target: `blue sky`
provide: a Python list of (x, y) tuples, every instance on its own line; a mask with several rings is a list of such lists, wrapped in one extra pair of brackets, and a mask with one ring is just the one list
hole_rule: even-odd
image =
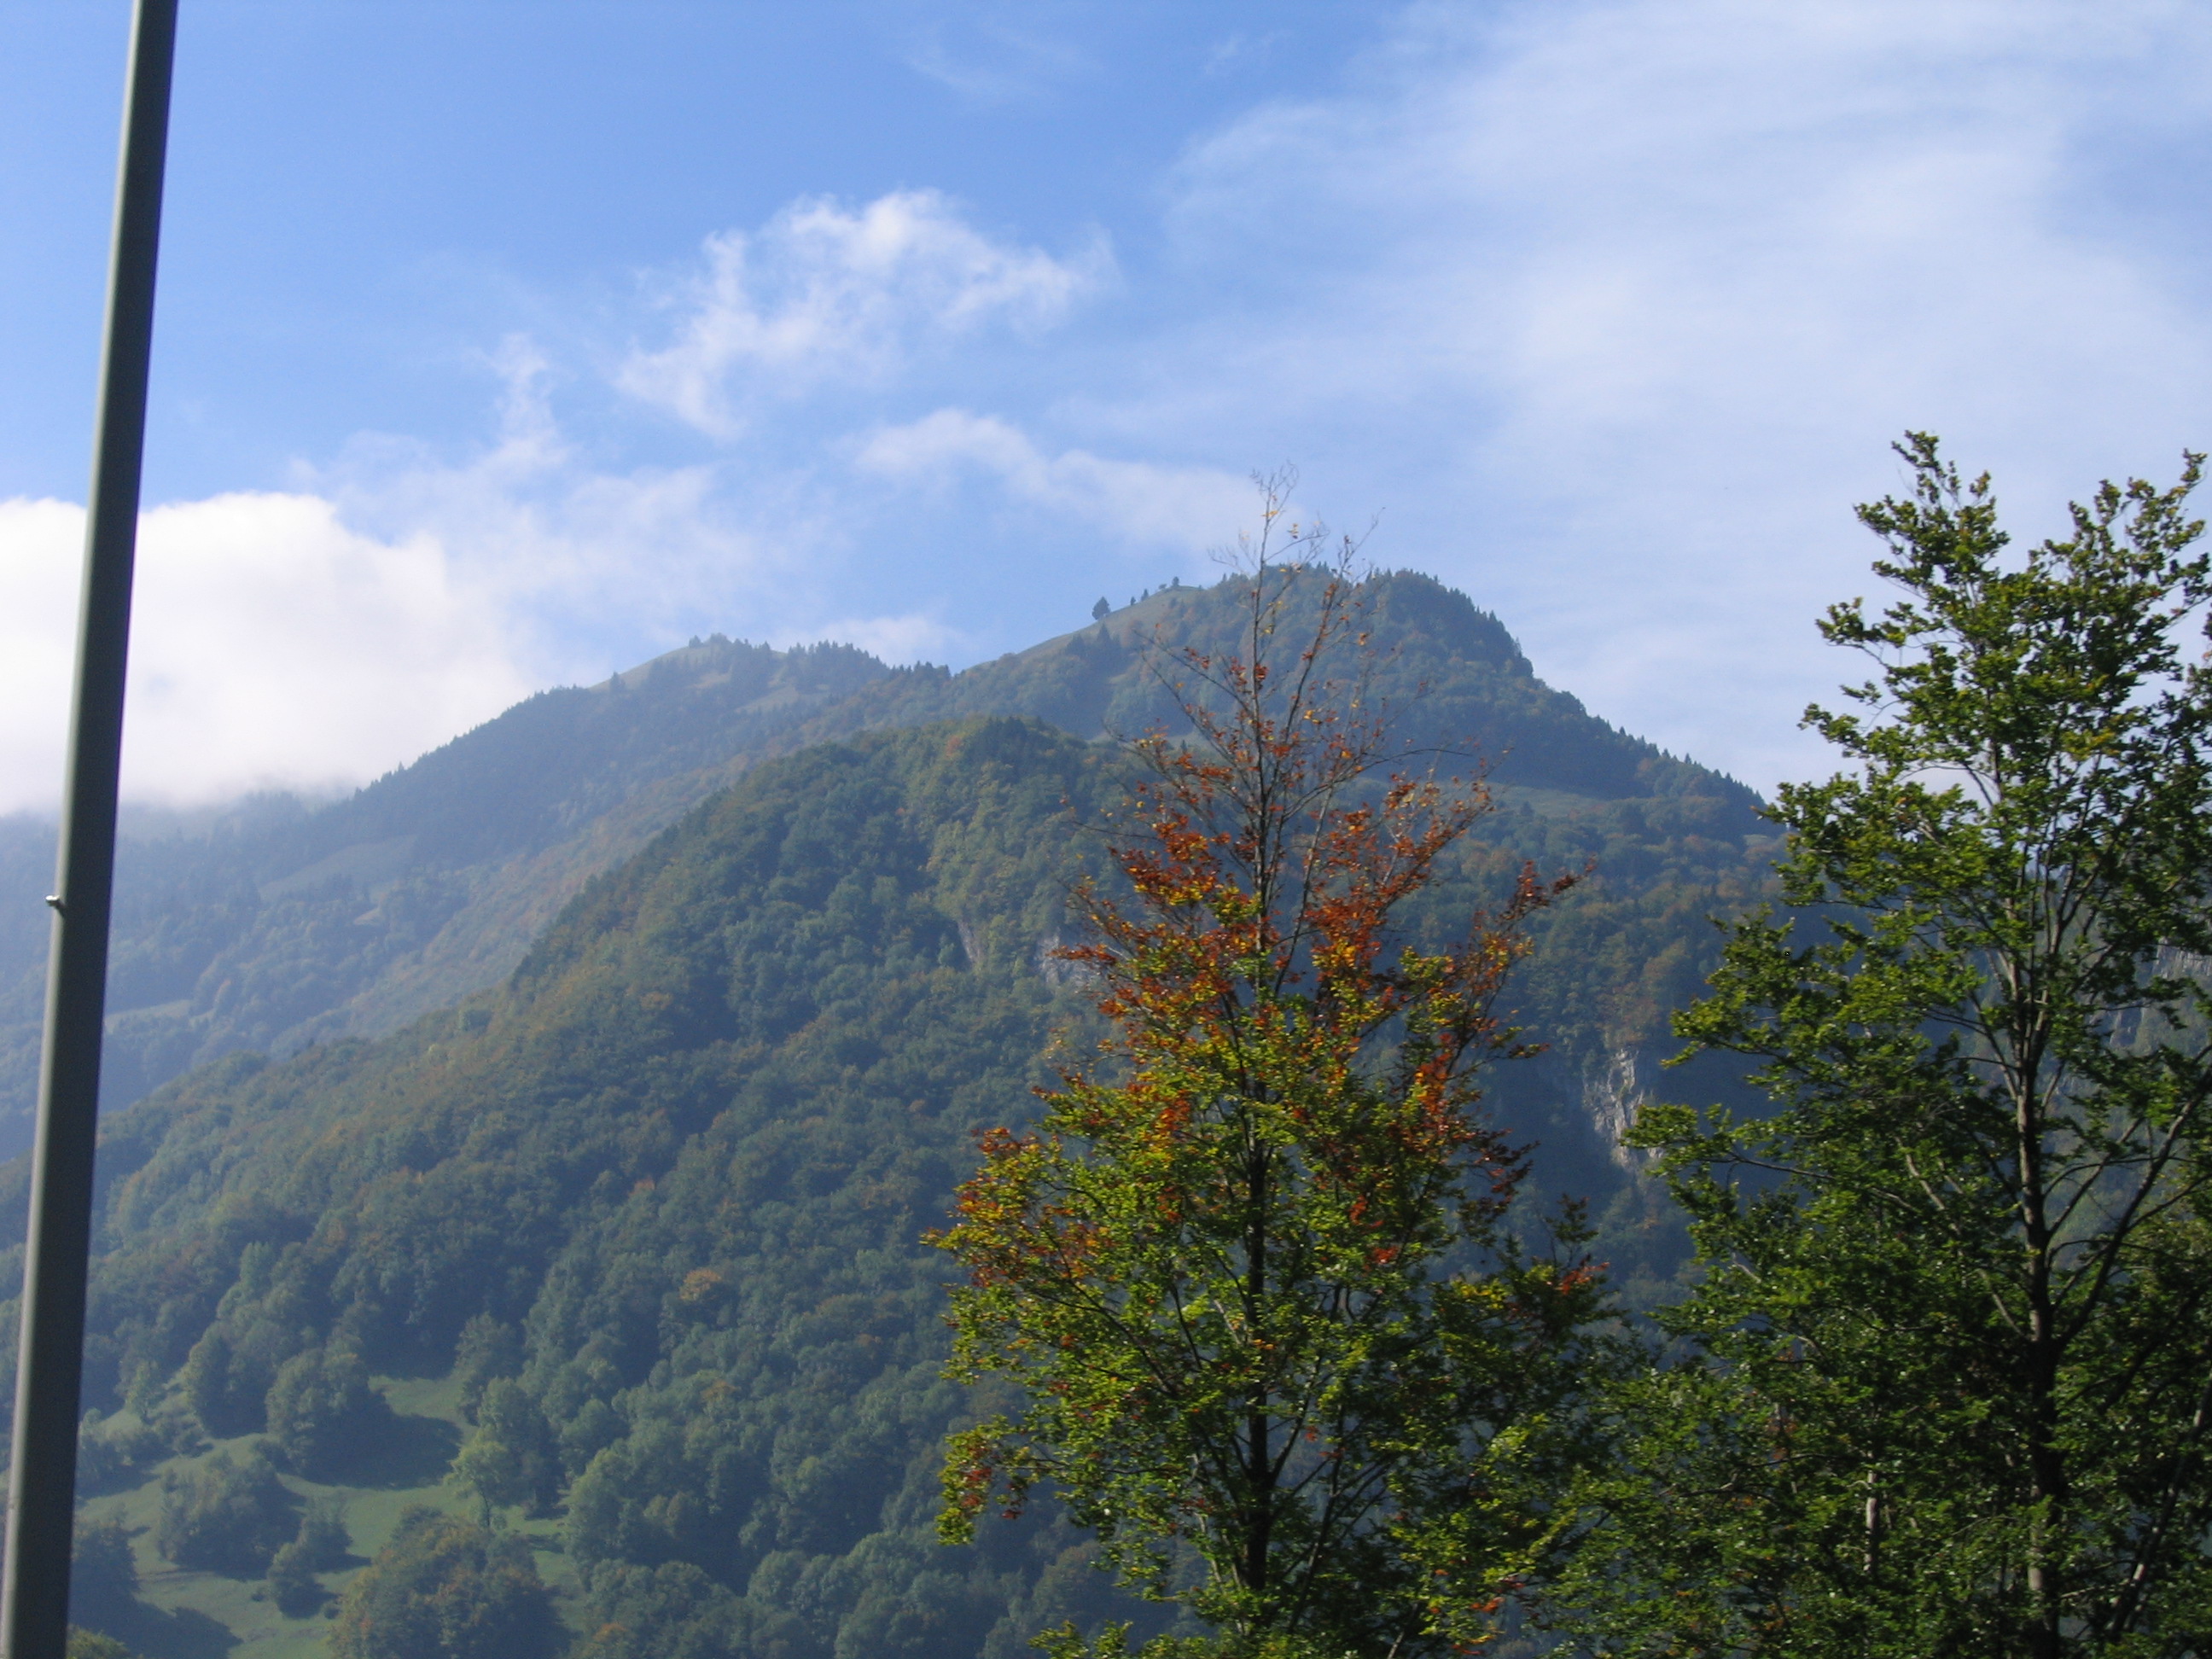
[[(128, 769), (135, 794), (190, 801), (273, 781), (326, 787), (371, 777), (542, 685), (594, 678), (699, 634), (856, 640), (891, 657), (968, 663), (1079, 623), (1095, 598), (1205, 575), (1251, 512), (1250, 471), (1295, 463), (1302, 510), (1363, 533), (1376, 562), (1434, 570), (1504, 617), (1546, 675), (1620, 724), (1765, 786), (1821, 765), (1796, 716), (1848, 671), (1811, 634), (1822, 605), (1869, 588), (1851, 503), (1896, 485), (1890, 438), (1923, 427), (1996, 476), (2021, 530), (2039, 533), (2105, 474), (2172, 475), (2179, 450), (2212, 437), (2206, 145), (2212, 134), (2212, 15), (2185, 4), (1942, 1), (1542, 0), (1538, 4), (726, 3), (184, 0)], [(118, 0), (0, 1), (0, 810), (53, 797), (126, 10)]]

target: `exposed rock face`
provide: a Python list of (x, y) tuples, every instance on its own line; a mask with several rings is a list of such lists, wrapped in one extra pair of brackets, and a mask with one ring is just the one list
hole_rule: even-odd
[(1648, 1162), (1647, 1154), (1625, 1145), (1625, 1137), (1639, 1108), (1650, 1097), (1645, 1055), (1639, 1046), (1614, 1041), (1594, 1055), (1586, 1067), (1583, 1085), (1583, 1105), (1607, 1152), (1619, 1168), (1629, 1175), (1639, 1172)]
[(1035, 959), (1036, 969), (1048, 985), (1056, 988), (1085, 983), (1094, 977), (1095, 970), (1085, 963), (1068, 960), (1060, 953), (1075, 942), (1057, 929), (1046, 933), (1037, 943)]

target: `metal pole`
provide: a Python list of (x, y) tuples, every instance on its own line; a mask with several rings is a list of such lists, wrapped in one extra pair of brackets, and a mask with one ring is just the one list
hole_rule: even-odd
[(82, 1346), (125, 672), (155, 283), (156, 257), (178, 0), (137, 0), (129, 64), (81, 608), (77, 672), (52, 917), (49, 980), (31, 1191), (0, 1621), (0, 1659), (64, 1659)]

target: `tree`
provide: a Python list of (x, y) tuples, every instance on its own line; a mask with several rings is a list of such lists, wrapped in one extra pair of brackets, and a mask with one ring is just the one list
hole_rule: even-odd
[(297, 1473), (318, 1479), (349, 1467), (389, 1429), (392, 1415), (384, 1397), (371, 1387), (364, 1362), (351, 1348), (340, 1346), (313, 1347), (289, 1359), (278, 1370), (266, 1395), (264, 1408), (270, 1439), (286, 1463)]
[(222, 1572), (244, 1577), (261, 1576), (276, 1551), (293, 1534), (295, 1500), (260, 1451), (252, 1449), (237, 1459), (219, 1449), (199, 1466), (165, 1474), (155, 1543), (162, 1555), (182, 1568)]
[(305, 1617), (319, 1611), (329, 1597), (317, 1575), (344, 1566), (350, 1557), (350, 1538), (340, 1506), (328, 1503), (311, 1505), (302, 1516), (297, 1534), (276, 1552), (265, 1577), (281, 1610), (292, 1617)]
[(1734, 927), (1709, 996), (1677, 1018), (1692, 1047), (1750, 1056), (1779, 1109), (1763, 1121), (1652, 1107), (1638, 1128), (1691, 1217), (1705, 1279), (1660, 1319), (1690, 1358), (1644, 1378), (1630, 1403), (1640, 1428), (1622, 1465), (1590, 1486), (1595, 1525), (1575, 1582), (1601, 1652), (1828, 1655), (2184, 1655), (2211, 1643), (2212, 1234), (2207, 874), (2212, 868), (2212, 679), (2184, 646), (2212, 591), (2186, 502), (2200, 457), (2172, 489), (2108, 484), (2073, 513), (2070, 536), (2010, 556), (1987, 477), (1964, 483), (1927, 435), (1910, 436), (1911, 495), (1859, 509), (1890, 552), (1875, 568), (1905, 593), (1875, 618), (1857, 600), (1830, 609), (1822, 632), (1876, 664), (1851, 713), (1808, 712), (1851, 769), (1779, 793), (1787, 914)]
[(118, 1522), (112, 1519), (95, 1523), (78, 1521), (74, 1535), (70, 1573), (70, 1608), (73, 1620), (90, 1629), (104, 1631), (110, 1626), (127, 1626), (139, 1608), (139, 1577), (128, 1534)]
[(568, 1644), (524, 1540), (513, 1534), (499, 1539), (459, 1518), (418, 1506), (405, 1511), (390, 1540), (349, 1587), (331, 1631), (329, 1650), (333, 1659), (550, 1659)]
[(1112, 608), (1109, 600), (1103, 596), (1095, 602), (1091, 613), (1095, 621), (1103, 621), (1111, 613)]
[(80, 1429), (77, 1483), (79, 1492), (88, 1495), (129, 1486), (143, 1478), (143, 1469), (171, 1452), (166, 1438), (155, 1426), (135, 1417), (105, 1418), (96, 1410), (85, 1413)]
[(489, 1526), (495, 1510), (518, 1505), (550, 1506), (558, 1489), (560, 1468), (551, 1432), (540, 1408), (520, 1383), (510, 1377), (492, 1379), (481, 1395), (477, 1427), (454, 1460), (453, 1470), (455, 1481), (477, 1494), (484, 1524)]
[[(1386, 751), (1384, 726), (1328, 665), (1358, 658), (1358, 627), (1345, 556), (1331, 567), (1268, 557), (1280, 502), (1271, 499), (1252, 570), (1248, 633), (1241, 655), (1176, 659), (1189, 742), (1157, 732), (1133, 746), (1147, 776), (1131, 798), (1113, 854), (1131, 896), (1080, 890), (1092, 941), (1061, 953), (1093, 976), (1114, 1032), (1094, 1069), (1067, 1068), (1036, 1132), (990, 1131), (951, 1227), (936, 1238), (969, 1273), (953, 1295), (956, 1378), (1006, 1374), (1027, 1396), (1019, 1420), (996, 1418), (951, 1440), (942, 1534), (964, 1540), (987, 1508), (1018, 1511), (1033, 1486), (1048, 1480), (1128, 1582), (1157, 1596), (1180, 1592), (1237, 1648), (1281, 1639), (1346, 1650), (1417, 1653), (1484, 1626), (1511, 1576), (1540, 1554), (1550, 1522), (1534, 1486), (1575, 1455), (1577, 1368), (1599, 1358), (1602, 1286), (1586, 1262), (1524, 1259), (1505, 1224), (1524, 1160), (1475, 1110), (1477, 1066), (1517, 1045), (1492, 1011), (1528, 915), (1566, 886), (1523, 871), (1516, 890), (1455, 945), (1419, 949), (1393, 917), (1489, 805), (1481, 787), (1374, 775)], [(1295, 606), (1312, 606), (1313, 634), (1291, 661), (1274, 642)], [(1177, 1585), (1178, 1548), (1203, 1562), (1203, 1583)]]
[(524, 1352), (520, 1333), (512, 1326), (498, 1321), (487, 1313), (477, 1313), (465, 1324), (457, 1344), (453, 1374), (461, 1386), (461, 1405), (465, 1414), (473, 1422), (485, 1389), (494, 1379), (517, 1376), (522, 1369)]
[(136, 1659), (136, 1656), (125, 1645), (111, 1636), (72, 1626), (68, 1632), (65, 1659)]
[(271, 1559), (265, 1577), (269, 1589), (281, 1611), (291, 1617), (304, 1619), (321, 1610), (329, 1595), (321, 1583), (315, 1567), (297, 1538), (279, 1547)]

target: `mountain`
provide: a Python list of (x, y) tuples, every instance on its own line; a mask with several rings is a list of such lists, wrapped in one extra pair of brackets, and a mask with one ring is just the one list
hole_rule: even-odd
[[(317, 933), (279, 928), (287, 904), (381, 904), (426, 872), (466, 874), (447, 921), (324, 1005), (325, 1017), (434, 975), (432, 945), (502, 879), (506, 915), (572, 894), (490, 986), (378, 1033), (324, 1036), (277, 1058), (236, 1048), (113, 1113), (104, 1127), (92, 1315), (80, 1614), (158, 1658), (312, 1653), (368, 1604), (457, 1607), (480, 1621), (548, 1597), (590, 1659), (756, 1654), (783, 1659), (1018, 1659), (1039, 1628), (1159, 1612), (1122, 1603), (1066, 1524), (1046, 1512), (953, 1551), (930, 1534), (940, 1437), (979, 1407), (941, 1380), (943, 1262), (920, 1241), (972, 1162), (975, 1131), (1026, 1116), (1059, 1041), (1083, 1045), (1096, 1019), (1051, 948), (1070, 936), (1064, 893), (1103, 851), (1077, 829), (1127, 787), (1119, 750), (1095, 738), (1170, 712), (1157, 641), (1233, 642), (1237, 592), (1176, 589), (1093, 627), (956, 676), (708, 643), (611, 686), (538, 698), (341, 805), (175, 841), (173, 872), (276, 848), (234, 913), (175, 876), (185, 915), (234, 915), (232, 980), (317, 966)], [(1501, 625), (1428, 579), (1396, 574), (1368, 586), (1373, 684), (1415, 766), (1472, 739), (1494, 760), (1498, 807), (1461, 846), (1411, 921), (1433, 936), (1506, 890), (1522, 862), (1597, 872), (1544, 921), (1512, 1000), (1548, 1053), (1494, 1075), (1489, 1109), (1539, 1150), (1539, 1186), (1596, 1198), (1622, 1277), (1663, 1275), (1672, 1264), (1614, 1134), (1712, 949), (1705, 918), (1763, 892), (1766, 844), (1747, 791), (1607, 727), (1536, 679)], [(763, 710), (706, 681), (717, 653), (759, 665), (760, 678), (851, 673)], [(21, 1235), (21, 1164), (0, 1171), (0, 1237)], [(339, 1589), (355, 1599), (335, 1626), (317, 1615)], [(360, 852), (411, 837), (401, 865)], [(391, 1659), (436, 1659), (429, 1637)]]
[[(546, 691), (343, 800), (318, 807), (276, 795), (213, 814), (132, 814), (119, 855), (103, 1103), (112, 1109), (228, 1052), (287, 1053), (336, 1036), (380, 1034), (500, 981), (579, 888), (760, 760), (837, 736), (981, 714), (1029, 715), (1086, 739), (1172, 720), (1176, 707), (1157, 675), (1163, 645), (1234, 649), (1242, 590), (1234, 580), (1206, 588), (1166, 588), (1092, 626), (963, 672), (891, 668), (849, 647), (825, 645), (783, 652), (715, 636), (594, 685)], [(1500, 622), (1428, 577), (1401, 572), (1367, 584), (1368, 626), (1384, 650), (1375, 684), (1410, 747), (1467, 748), (1487, 759), (1505, 794), (1553, 816), (1586, 811), (1598, 801), (1711, 800), (1735, 837), (1759, 832), (1750, 791), (1592, 719), (1572, 697), (1543, 685)], [(0, 823), (0, 1158), (27, 1146), (35, 1083), (53, 841), (52, 825), (21, 816)]]
[[(287, 797), (264, 798), (211, 817), (139, 812), (128, 819), (118, 857), (104, 1104), (124, 1104), (194, 1066), (240, 1048), (288, 1052), (325, 1036), (386, 1030), (501, 978), (583, 879), (621, 860), (805, 720), (888, 671), (863, 652), (832, 645), (784, 652), (720, 639), (701, 642), (591, 688), (549, 690), (343, 800), (316, 809)], [(24, 902), (51, 890), (52, 828), (20, 817), (0, 828), (0, 873), (12, 898), (0, 942), (0, 1154), (27, 1146), (43, 988), (46, 924)]]

